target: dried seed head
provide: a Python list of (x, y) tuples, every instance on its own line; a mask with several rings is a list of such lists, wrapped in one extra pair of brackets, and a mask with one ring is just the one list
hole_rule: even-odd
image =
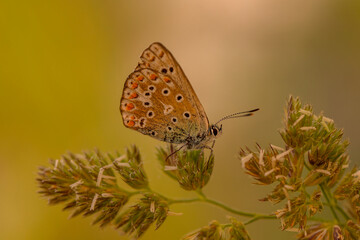
[(126, 150), (126, 155), (117, 156), (113, 163), (114, 166), (120, 175), (123, 181), (127, 183), (130, 186), (135, 189), (142, 189), (148, 187), (148, 180), (145, 172), (143, 166), (143, 164), (139, 150), (135, 145), (134, 145)]
[(231, 223), (229, 224), (221, 224), (216, 221), (214, 221), (210, 222), (208, 226), (205, 226), (200, 229), (199, 229), (194, 232), (189, 234), (182, 239), (187, 240), (194, 240), (215, 239), (219, 240), (226, 239), (251, 240), (244, 226), (241, 222), (236, 219), (232, 217), (230, 217)]
[(154, 222), (156, 229), (160, 227), (167, 217), (169, 208), (167, 202), (161, 197), (155, 194), (144, 194), (143, 198), (141, 198), (139, 202), (131, 207), (126, 211), (119, 216), (116, 220), (116, 224), (117, 228), (121, 228), (124, 232), (130, 235), (135, 233), (135, 237), (139, 238)]
[(82, 154), (74, 154), (70, 153), (57, 160), (51, 162), (53, 168), (39, 167), (38, 180), (40, 189), (39, 193), (49, 199), (49, 204), (57, 204), (67, 201), (63, 210), (72, 210), (70, 217), (81, 215), (88, 216), (96, 213), (97, 215), (93, 223), (99, 223), (101, 227), (111, 223), (119, 211), (128, 201), (128, 197), (127, 193), (119, 191), (113, 169), (112, 158), (102, 154), (98, 151), (93, 152), (86, 152)]
[(356, 167), (354, 167), (351, 172), (346, 175), (341, 182), (337, 187), (335, 190), (334, 194), (335, 198), (339, 199), (340, 200), (345, 200), (345, 198), (349, 202), (351, 207), (350, 210), (352, 214), (352, 215), (356, 216), (360, 219), (360, 199), (359, 194), (360, 190), (359, 171)]
[(352, 238), (344, 238), (344, 236), (341, 229), (338, 225), (328, 224), (316, 224), (309, 226), (306, 231), (302, 231), (297, 237), (299, 240), (324, 239), (342, 240), (347, 239), (354, 239)]
[(191, 149), (182, 151), (182, 150), (175, 152), (172, 145), (169, 145), (168, 149), (166, 150), (162, 148), (158, 148), (158, 159), (162, 165), (165, 173), (171, 177), (176, 179), (179, 183), (182, 188), (186, 190), (195, 190), (203, 188), (207, 184), (210, 179), (214, 165), (214, 156), (211, 154), (206, 160), (203, 149)]
[(356, 223), (351, 220), (348, 220), (343, 230), (344, 239), (354, 240), (358, 240), (358, 238), (356, 237), (360, 236), (360, 224), (358, 223)]

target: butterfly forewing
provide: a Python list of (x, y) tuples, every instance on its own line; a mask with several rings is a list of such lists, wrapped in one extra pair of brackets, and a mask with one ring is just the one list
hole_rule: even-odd
[(184, 94), (185, 98), (190, 100), (191, 107), (197, 110), (197, 115), (195, 119), (193, 119), (195, 125), (198, 125), (200, 131), (207, 131), (209, 126), (208, 120), (205, 111), (198, 98), (190, 83), (179, 64), (170, 52), (161, 43), (157, 43), (157, 42), (152, 44), (142, 53), (141, 58), (142, 62), (138, 65), (137, 69), (146, 68), (150, 68), (158, 72), (165, 74), (173, 79), (178, 85), (181, 90)]

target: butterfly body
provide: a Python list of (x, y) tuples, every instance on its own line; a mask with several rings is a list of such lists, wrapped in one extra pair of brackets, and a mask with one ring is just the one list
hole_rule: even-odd
[(218, 136), (222, 129), (215, 124), (210, 126), (206, 113), (190, 83), (180, 66), (171, 53), (160, 43), (152, 43), (141, 55), (141, 61), (136, 68), (128, 77), (125, 83), (120, 105), (120, 109), (124, 125), (141, 133), (166, 142), (182, 145), (192, 149), (197, 148), (204, 148)]

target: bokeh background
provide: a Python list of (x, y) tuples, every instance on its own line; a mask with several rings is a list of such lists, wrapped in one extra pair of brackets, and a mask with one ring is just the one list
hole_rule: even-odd
[[(257, 107), (262, 109), (252, 118), (225, 121), (223, 135), (215, 146), (216, 164), (212, 179), (204, 191), (209, 196), (242, 210), (262, 212), (272, 212), (276, 207), (258, 201), (269, 189), (251, 184), (252, 180), (244, 174), (236, 154), (241, 146), (254, 146), (256, 141), (264, 146), (270, 143), (282, 145), (277, 131), (281, 126), (284, 105), (289, 94), (300, 96), (303, 101), (312, 104), (317, 112), (324, 111), (327, 116), (335, 120), (337, 126), (345, 129), (345, 137), (351, 140), (349, 151), (353, 165), (360, 162), (360, 93), (360, 1), (337, 1), (223, 0), (142, 1), (106, 0), (70, 0), (34, 1), (1, 1), (0, 14), (0, 187), (0, 239), (127, 239), (111, 228), (90, 227), (91, 219), (79, 217), (68, 221), (68, 212), (61, 212), (61, 206), (49, 207), (38, 194), (35, 179), (38, 165), (47, 165), (48, 158), (57, 158), (67, 151), (78, 152), (96, 147), (103, 151), (123, 150), (128, 144), (137, 143), (141, 148), (153, 189), (172, 197), (190, 197), (194, 194), (181, 191), (177, 184), (162, 174), (155, 158), (155, 147), (163, 143), (125, 128), (122, 123), (118, 107), (124, 81), (137, 64), (141, 52), (154, 41), (160, 41), (171, 50), (185, 71), (212, 122), (227, 114)], [(214, 219), (225, 223), (228, 213), (209, 205), (197, 203), (186, 205), (174, 205), (172, 211), (185, 213), (180, 217), (170, 217), (158, 231), (149, 230), (143, 239), (178, 239), (185, 234), (202, 226)], [(260, 221), (248, 226), (248, 231), (254, 239), (290, 239), (294, 234), (279, 231), (279, 221)]]

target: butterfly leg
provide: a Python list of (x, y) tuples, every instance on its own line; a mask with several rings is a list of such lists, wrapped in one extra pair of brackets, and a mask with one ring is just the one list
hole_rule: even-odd
[(179, 151), (184, 147), (187, 145), (185, 144), (183, 145), (178, 149), (173, 152), (166, 157), (165, 162), (166, 163), (169, 158), (173, 155), (177, 153)]
[(212, 150), (215, 144), (215, 139), (212, 144), (211, 148)]
[(212, 147), (205, 145), (204, 148), (210, 149), (211, 153), (212, 156), (213, 154), (213, 149), (215, 144), (215, 140), (214, 140), (211, 146)]

